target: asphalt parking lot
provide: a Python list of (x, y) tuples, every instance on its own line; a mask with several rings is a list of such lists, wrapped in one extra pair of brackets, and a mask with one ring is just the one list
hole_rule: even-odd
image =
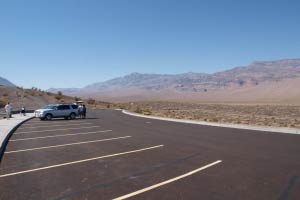
[(6, 200), (15, 199), (49, 199), (53, 200), (70, 199), (204, 199), (300, 199), (300, 136), (296, 135), (204, 126), (161, 121), (134, 117), (125, 115), (118, 111), (96, 110), (88, 113), (88, 119), (41, 121), (35, 118), (23, 124), (13, 135), (10, 139), (0, 166), (0, 199)]

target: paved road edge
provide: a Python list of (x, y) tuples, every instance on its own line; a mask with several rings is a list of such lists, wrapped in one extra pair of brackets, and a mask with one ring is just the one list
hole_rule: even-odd
[(11, 129), (4, 134), (6, 135), (3, 141), (0, 145), (0, 164), (4, 153), (9, 140), (12, 135), (16, 130), (19, 127), (24, 123), (34, 118), (34, 116), (32, 116), (30, 117), (25, 119), (16, 124), (15, 124), (10, 128)]
[(167, 121), (182, 123), (194, 124), (210, 126), (222, 127), (229, 128), (241, 129), (252, 130), (268, 132), (284, 133), (293, 134), (300, 134), (300, 129), (288, 128), (275, 127), (257, 126), (247, 125), (233, 124), (229, 124), (219, 123), (200, 121), (188, 120), (169, 118), (144, 115), (136, 113), (133, 113), (126, 110), (122, 110), (122, 113), (133, 116), (138, 117)]

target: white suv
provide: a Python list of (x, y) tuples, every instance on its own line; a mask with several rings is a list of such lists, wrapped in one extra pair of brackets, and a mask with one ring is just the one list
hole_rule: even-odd
[(53, 118), (54, 118), (75, 119), (78, 114), (78, 106), (74, 104), (52, 104), (44, 106), (42, 109), (40, 109), (34, 111), (34, 115), (42, 120), (50, 120)]

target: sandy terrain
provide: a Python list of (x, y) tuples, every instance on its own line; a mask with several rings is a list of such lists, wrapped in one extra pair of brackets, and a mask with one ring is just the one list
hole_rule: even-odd
[(257, 105), (253, 104), (211, 104), (189, 103), (161, 102), (133, 102), (135, 103), (120, 104), (120, 107), (139, 113), (150, 115), (166, 117), (204, 121), (228, 123), (258, 125), (280, 127), (287, 127), (300, 128), (300, 105), (287, 105), (265, 104), (261, 104)]

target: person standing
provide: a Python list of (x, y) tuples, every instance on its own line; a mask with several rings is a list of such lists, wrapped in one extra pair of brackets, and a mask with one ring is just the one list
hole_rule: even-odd
[(10, 118), (11, 118), (12, 112), (12, 105), (11, 107), (10, 102), (8, 102), (5, 107), (5, 110), (7, 114), (7, 118), (6, 116), (7, 120)]
[(24, 106), (22, 106), (21, 111), (21, 115), (25, 116), (26, 115), (26, 111)]
[(82, 118), (83, 106), (81, 103), (78, 108), (78, 112), (79, 118)]
[(86, 119), (84, 118), (86, 118), (86, 108), (85, 104), (83, 104), (82, 109), (82, 118)]

